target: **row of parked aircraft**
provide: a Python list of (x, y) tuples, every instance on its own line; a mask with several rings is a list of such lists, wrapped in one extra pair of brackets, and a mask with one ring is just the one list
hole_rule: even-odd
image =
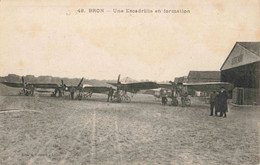
[(159, 83), (150, 81), (142, 82), (131, 82), (133, 83), (120, 82), (120, 74), (117, 80), (118, 81), (114, 83), (108, 82), (109, 85), (105, 86), (98, 86), (82, 85), (84, 77), (80, 81), (77, 86), (67, 85), (61, 79), (61, 84), (51, 83), (34, 83), (26, 82), (22, 76), (22, 82), (19, 83), (15, 82), (0, 82), (3, 84), (10, 87), (18, 88), (22, 88), (18, 95), (24, 95), (28, 96), (33, 95), (35, 91), (40, 92), (48, 92), (52, 91), (51, 96), (55, 97), (56, 96), (64, 96), (64, 92), (71, 92), (72, 90), (78, 93), (77, 98), (80, 99), (84, 98), (91, 97), (93, 93), (102, 93), (107, 94), (111, 89), (113, 90), (115, 101), (120, 102), (130, 102), (131, 98), (127, 93), (136, 93), (142, 90), (150, 91), (146, 94), (151, 94), (158, 97), (161, 97), (161, 93), (157, 91), (169, 91), (167, 96), (176, 101), (176, 97), (181, 95), (182, 92), (185, 91), (190, 94), (193, 91), (202, 91), (208, 93), (214, 90), (219, 91), (220, 87), (224, 87), (228, 90), (232, 90), (232, 84), (225, 82), (215, 82), (193, 83), (179, 83), (177, 84), (173, 82), (165, 83)]

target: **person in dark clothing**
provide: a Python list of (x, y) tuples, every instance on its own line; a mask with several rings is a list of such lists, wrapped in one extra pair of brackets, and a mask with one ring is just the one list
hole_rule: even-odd
[(30, 89), (31, 91), (31, 95), (34, 96), (34, 93), (35, 89), (34, 85), (31, 85)]
[(163, 96), (162, 99), (162, 105), (166, 105), (168, 100), (167, 101), (167, 97), (165, 96)]
[(108, 103), (110, 99), (112, 103), (112, 99), (114, 91), (112, 87), (111, 86), (108, 93), (108, 97), (107, 101)]
[(221, 89), (218, 95), (218, 104), (220, 112), (220, 117), (226, 117), (226, 113), (228, 109), (227, 108), (227, 103), (228, 95), (224, 88), (225, 87), (221, 87)]
[(161, 89), (160, 92), (161, 97), (162, 101), (161, 99), (162, 102), (162, 105), (166, 105), (167, 103), (167, 92), (165, 90)]
[(75, 89), (72, 85), (70, 91), (71, 95), (71, 99), (75, 99), (74, 98)]
[(51, 95), (52, 97), (56, 97), (56, 95), (58, 91), (58, 89), (56, 87), (54, 91)]
[(215, 116), (217, 116), (216, 101), (216, 95), (217, 97), (216, 91), (213, 91), (210, 95), (210, 116), (213, 116), (214, 107), (215, 109)]
[(188, 93), (186, 91), (182, 91), (181, 95), (181, 99), (182, 107), (186, 106), (186, 103), (185, 102), (188, 96)]
[(215, 105), (215, 115), (218, 116), (218, 112), (220, 112), (219, 107), (219, 98), (218, 100), (219, 96), (219, 92), (216, 92)]
[(59, 88), (58, 90), (58, 93), (59, 97), (62, 97), (62, 92)]

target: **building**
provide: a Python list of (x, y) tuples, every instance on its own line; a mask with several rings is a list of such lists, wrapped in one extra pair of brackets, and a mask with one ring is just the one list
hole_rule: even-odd
[(175, 77), (174, 81), (176, 84), (181, 83), (187, 83), (188, 81), (188, 77), (186, 76), (182, 76), (184, 77)]
[(237, 42), (229, 54), (221, 68), (221, 81), (225, 82), (229, 82), (233, 84), (235, 88), (233, 89), (232, 94), (232, 102), (236, 104), (246, 105), (249, 104), (259, 104), (259, 77), (260, 55), (260, 42)]
[(210, 82), (220, 82), (221, 78), (220, 80), (221, 75), (220, 77), (220, 71), (190, 71), (188, 75), (188, 83), (193, 83)]
[[(187, 78), (189, 80), (187, 80), (189, 84), (203, 83), (216, 82), (220, 82), (220, 71), (190, 71)], [(217, 88), (213, 85), (210, 85), (210, 88), (209, 86), (205, 84), (203, 86), (202, 84), (195, 87), (197, 85), (191, 86), (193, 87), (188, 87), (188, 91), (191, 95), (198, 96), (208, 96), (209, 94), (209, 89), (213, 89)], [(202, 89), (204, 90), (201, 90)]]

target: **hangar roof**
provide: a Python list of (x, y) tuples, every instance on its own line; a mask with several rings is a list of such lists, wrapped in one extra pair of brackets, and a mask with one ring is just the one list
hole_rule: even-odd
[(205, 82), (220, 82), (220, 71), (190, 71), (188, 77), (188, 83), (192, 83)]
[(237, 42), (237, 44), (239, 44), (250, 51), (258, 56), (260, 56), (260, 42)]
[(241, 66), (256, 62), (260, 61), (260, 42), (236, 42), (236, 43), (228, 56), (222, 66), (220, 70), (225, 70)]
[(177, 83), (184, 83), (188, 82), (188, 80), (187, 76), (182, 76), (184, 77), (175, 77), (174, 82)]

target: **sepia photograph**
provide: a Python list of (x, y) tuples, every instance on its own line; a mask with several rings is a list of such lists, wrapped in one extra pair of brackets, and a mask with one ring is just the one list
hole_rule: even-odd
[(254, 0), (196, 0), (167, 0), (163, 1), (149, 0), (110, 0), (47, 0), (43, 1), (23, 0), (0, 0), (0, 165), (151, 165), (155, 164), (170, 165), (260, 165), (260, 92), (259, 88), (260, 62), (260, 0)]

